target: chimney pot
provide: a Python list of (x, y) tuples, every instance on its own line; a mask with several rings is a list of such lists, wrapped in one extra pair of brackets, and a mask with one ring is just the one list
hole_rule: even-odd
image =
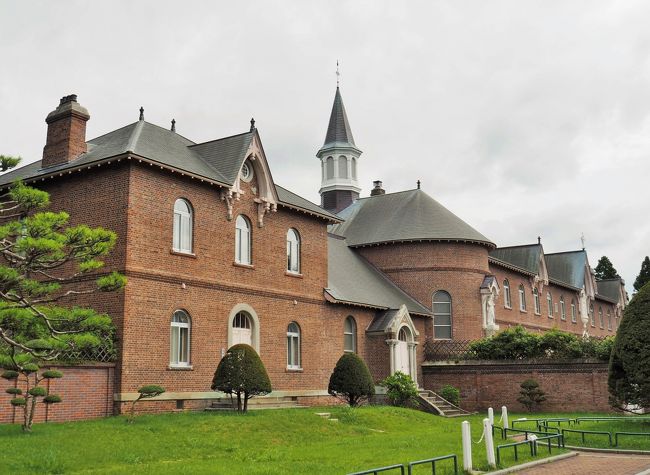
[(76, 93), (61, 98), (59, 106), (47, 115), (46, 122), (48, 124), (46, 144), (43, 151), (42, 167), (45, 168), (70, 162), (87, 151), (86, 138), (86, 123), (90, 117), (88, 110), (78, 103)]
[(372, 182), (374, 186), (370, 194), (372, 196), (384, 195), (385, 191), (382, 187), (383, 183), (379, 180), (376, 180)]

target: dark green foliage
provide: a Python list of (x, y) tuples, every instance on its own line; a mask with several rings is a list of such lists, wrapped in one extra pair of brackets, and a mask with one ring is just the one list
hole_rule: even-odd
[(0, 172), (4, 172), (16, 166), (20, 163), (21, 159), (20, 157), (14, 157), (10, 156), (0, 155)]
[(59, 371), (55, 370), (47, 370), (42, 373), (42, 377), (48, 379), (56, 379), (61, 378), (63, 377), (63, 373)]
[(478, 359), (494, 359), (501, 360), (505, 359), (514, 360), (541, 356), (539, 336), (526, 331), (521, 325), (506, 329), (492, 337), (476, 341), (471, 344), (471, 348), (475, 353)]
[(544, 391), (541, 390), (537, 381), (533, 379), (527, 379), (520, 384), (521, 389), (520, 391), (520, 395), (516, 400), (526, 407), (529, 412), (531, 412), (546, 400)]
[(212, 383), (211, 388), (237, 397), (237, 411), (246, 412), (248, 400), (255, 396), (269, 394), (272, 390), (271, 383), (265, 368), (259, 356), (251, 346), (243, 344), (238, 344), (231, 347), (226, 353), (220, 362), (215, 372)]
[(17, 407), (22, 406), (26, 406), (26, 399), (24, 398), (14, 398), (10, 400), (10, 404), (13, 406)]
[(28, 392), (31, 396), (38, 397), (44, 397), (48, 394), (45, 388), (38, 386), (31, 388)]
[(5, 379), (10, 380), (16, 379), (19, 375), (20, 374), (16, 371), (12, 370), (7, 370), (2, 373), (1, 377)]
[(646, 408), (650, 407), (650, 282), (637, 292), (625, 310), (617, 334), (611, 355), (608, 381), (611, 403), (614, 407), (623, 408), (628, 405), (634, 405)]
[(381, 381), (380, 385), (387, 389), (387, 396), (392, 405), (397, 406), (411, 406), (416, 402), (418, 393), (416, 384), (410, 376), (399, 371)]
[(49, 404), (53, 404), (62, 402), (62, 398), (60, 396), (56, 395), (47, 395), (43, 400), (44, 403)]
[(594, 270), (596, 279), (600, 280), (609, 279), (613, 279), (619, 277), (618, 273), (611, 262), (607, 256), (602, 256)]
[(444, 385), (441, 389), (439, 395), (444, 399), (456, 406), (460, 406), (460, 390), (450, 385)]
[(22, 389), (14, 387), (10, 387), (10, 388), (5, 389), (6, 393), (14, 395), (22, 395)]
[(133, 401), (131, 408), (129, 417), (127, 418), (127, 422), (130, 423), (134, 422), (135, 418), (135, 407), (138, 402), (143, 399), (152, 398), (160, 395), (164, 393), (165, 389), (161, 386), (157, 385), (145, 385), (138, 389), (139, 396)]
[(637, 277), (635, 281), (633, 286), (636, 291), (640, 291), (641, 289), (646, 283), (650, 282), (650, 257), (646, 256), (642, 263), (640, 272)]
[(374, 395), (374, 386), (372, 378), (368, 368), (363, 360), (356, 353), (345, 353), (338, 361), (330, 378), (328, 389), (328, 393), (346, 402), (352, 407), (356, 407), (361, 403)]

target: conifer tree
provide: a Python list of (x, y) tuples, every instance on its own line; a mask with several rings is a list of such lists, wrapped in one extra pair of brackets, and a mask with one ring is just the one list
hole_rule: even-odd
[(595, 273), (596, 279), (600, 280), (609, 279), (613, 279), (619, 277), (617, 272), (613, 265), (607, 256), (602, 256), (599, 261), (595, 269)]
[(633, 286), (636, 291), (640, 291), (643, 286), (648, 282), (650, 282), (650, 259), (647, 255), (642, 263), (640, 272), (635, 281)]

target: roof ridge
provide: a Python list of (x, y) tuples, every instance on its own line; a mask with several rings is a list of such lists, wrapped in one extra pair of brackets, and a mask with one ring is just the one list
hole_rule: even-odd
[(556, 252), (552, 253), (547, 253), (543, 254), (546, 256), (553, 255), (565, 254), (574, 253), (579, 253), (586, 252), (585, 248), (581, 250), (565, 251)]
[(534, 243), (532, 244), (524, 244), (518, 245), (504, 246), (500, 246), (494, 249), (494, 251), (500, 250), (503, 249), (508, 249), (517, 248), (528, 247), (541, 246), (541, 244), (539, 243)]
[(100, 139), (106, 136), (114, 133), (132, 126), (137, 125), (137, 124), (142, 121), (136, 121), (134, 122), (105, 133), (101, 135), (95, 137), (91, 139), (86, 141), (86, 143), (92, 143), (96, 140)]
[(137, 121), (140, 122), (144, 122), (145, 124), (153, 126), (171, 134), (172, 133), (190, 142), (194, 145), (196, 144), (194, 141), (180, 134), (175, 131), (171, 131), (171, 130), (165, 127), (146, 121), (142, 120), (144, 121)]
[(240, 136), (247, 134), (252, 134), (255, 132), (251, 131), (246, 131), (246, 132), (235, 134), (229, 136), (211, 140), (204, 142), (196, 143), (192, 143), (194, 144), (187, 147), (189, 148), (195, 147), (197, 146), (204, 145), (224, 140)]
[(135, 148), (142, 132), (144, 125), (144, 121), (138, 121), (135, 127), (130, 136), (126, 147), (126, 151), (133, 153), (135, 152)]
[(410, 189), (408, 190), (403, 190), (389, 193), (385, 193), (378, 195), (372, 195), (370, 196), (357, 198), (357, 202), (359, 200), (366, 200), (372, 198), (377, 198), (389, 196), (398, 194), (403, 193), (418, 191), (422, 191), (424, 194), (423, 190), (414, 189)]

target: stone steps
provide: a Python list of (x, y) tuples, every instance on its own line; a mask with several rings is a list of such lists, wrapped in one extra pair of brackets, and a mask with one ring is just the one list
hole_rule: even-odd
[(422, 390), (418, 393), (419, 395), (420, 405), (423, 410), (440, 415), (444, 417), (458, 417), (470, 414), (469, 412), (465, 411), (461, 408), (457, 407), (450, 403), (434, 392), (429, 390)]

